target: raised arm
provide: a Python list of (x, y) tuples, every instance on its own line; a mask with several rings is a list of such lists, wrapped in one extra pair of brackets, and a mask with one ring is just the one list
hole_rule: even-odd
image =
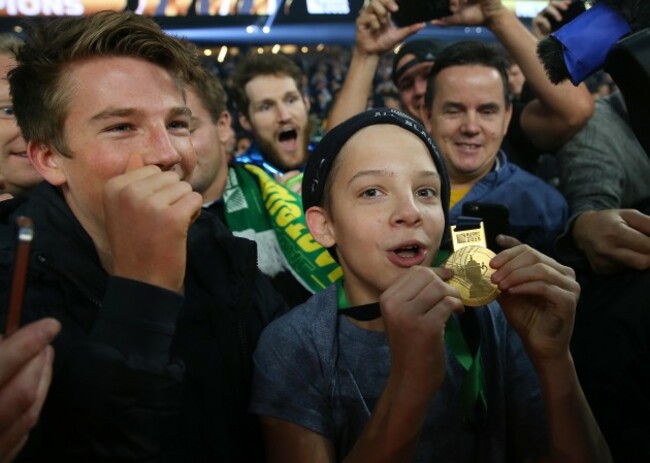
[(490, 265), (496, 270), (491, 279), (500, 287), (499, 302), (508, 321), (521, 338), (530, 359), (538, 374), (548, 423), (550, 440), (549, 453), (542, 462), (611, 462), (610, 452), (588, 405), (578, 380), (569, 348), (579, 291), (573, 270), (523, 244), (503, 251), (492, 260)]
[(569, 204), (571, 212), (569, 227), (556, 243), (562, 259), (578, 264), (582, 257), (586, 258), (592, 270), (597, 273), (609, 274), (628, 269), (644, 270), (650, 267), (650, 218), (647, 214), (633, 208), (644, 197), (650, 172), (650, 161), (628, 124), (621, 94), (615, 93), (598, 101), (593, 116), (586, 126), (557, 152), (561, 191)]
[(537, 39), (521, 22), (512, 11), (502, 4), (501, 0), (484, 0), (470, 1), (459, 6), (459, 0), (451, 0), (450, 5), (455, 14), (436, 23), (440, 24), (455, 25), (466, 24), (471, 25), (482, 24), (490, 29), (513, 59), (520, 67), (536, 98), (528, 103), (523, 110), (520, 123), (524, 132), (540, 150), (553, 151), (558, 148), (586, 124), (594, 111), (594, 100), (584, 83), (576, 87), (567, 81), (556, 86), (548, 79), (543, 66), (536, 53)]
[(381, 55), (390, 50), (406, 38), (424, 27), (424, 23), (417, 24), (398, 29), (391, 23), (390, 13), (398, 10), (398, 3), (394, 0), (372, 0), (360, 12), (356, 22), (356, 40), (349, 68), (342, 87), (329, 114), (326, 129), (328, 130), (345, 120), (361, 112), (366, 109), (367, 97), (373, 89), (373, 81)]

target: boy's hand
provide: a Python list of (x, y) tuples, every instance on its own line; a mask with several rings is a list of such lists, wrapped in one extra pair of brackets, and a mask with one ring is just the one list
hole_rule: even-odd
[[(356, 38), (355, 49), (362, 54), (371, 55), (380, 55), (390, 50), (409, 36), (422, 29), (426, 25), (423, 23), (415, 24), (401, 28), (396, 28), (392, 23), (390, 17), (390, 13), (397, 11), (400, 5), (394, 0), (371, 0), (360, 12), (356, 22)], [(412, 1), (410, 0), (400, 0), (403, 1)]]
[(198, 215), (202, 204), (201, 195), (193, 191), (189, 183), (182, 181), (177, 173), (172, 171), (163, 171), (157, 166), (150, 165), (129, 171), (108, 181), (104, 193), (105, 222), (113, 261), (112, 274), (162, 287), (177, 292), (182, 291), (186, 261), (186, 243), (189, 226)]
[(413, 266), (380, 296), (380, 305), (385, 324), (391, 355), (391, 373), (399, 378), (400, 386), (418, 394), (430, 395), (438, 390), (444, 378), (446, 365), (445, 360), (444, 333), (446, 323), (453, 312), (462, 312), (464, 307), (460, 300), (458, 290), (452, 287), (444, 281), (453, 276), (453, 272), (447, 269)]
[(516, 246), (523, 244), (520, 240), (512, 236), (503, 234), (496, 235), (496, 243), (503, 249), (509, 249)]
[(489, 265), (497, 270), (492, 276), (492, 281), (499, 286), (501, 293), (498, 300), (509, 323), (520, 336), (532, 360), (536, 362), (552, 361), (566, 356), (573, 328), (576, 307), (580, 289), (572, 269), (558, 263), (554, 260), (526, 245), (521, 245), (503, 251), (493, 258)]

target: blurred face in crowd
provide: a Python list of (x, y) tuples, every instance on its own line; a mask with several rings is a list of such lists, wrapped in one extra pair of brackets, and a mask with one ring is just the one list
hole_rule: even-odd
[(235, 156), (237, 156), (244, 153), (249, 147), (251, 143), (251, 141), (248, 137), (244, 136), (238, 138), (236, 143), (235, 150)]
[(126, 172), (148, 165), (155, 165), (164, 171), (175, 171), (181, 179), (187, 179), (194, 169), (196, 160), (190, 137), (190, 112), (179, 84), (165, 69), (143, 60), (129, 57), (101, 57), (91, 58), (71, 64), (61, 85), (69, 86), (71, 94), (64, 123), (64, 132), (68, 153), (61, 153), (47, 145), (30, 144), (28, 148), (30, 157), (41, 173), (52, 185), (60, 186), (66, 201), (76, 216), (93, 237), (106, 230), (103, 201), (104, 188), (107, 181)]
[(193, 114), (190, 127), (192, 144), (196, 152), (197, 163), (190, 181), (192, 188), (203, 196), (204, 202), (213, 201), (221, 197), (226, 183), (228, 166), (226, 148), (222, 142), (222, 138), (227, 132), (226, 126), (232, 130), (229, 115), (225, 122), (223, 114), (217, 121), (213, 122), (209, 113), (202, 103), (196, 92), (189, 87), (186, 91), (187, 99), (187, 104)]
[(0, 173), (4, 179), (4, 187), (0, 186), (0, 190), (14, 195), (27, 192), (41, 182), (42, 178), (36, 170), (27, 156), (26, 143), (17, 124), (13, 111), (13, 106), (10, 94), (9, 84), (6, 77), (8, 72), (16, 63), (14, 58), (8, 55), (0, 55)]
[(509, 85), (511, 94), (515, 96), (519, 96), (521, 94), (525, 80), (525, 77), (520, 67), (516, 64), (512, 64), (507, 70), (508, 74)]
[(254, 78), (247, 83), (245, 89), (250, 102), (248, 110), (249, 116), (241, 115), (240, 120), (243, 127), (253, 133), (254, 138), (267, 160), (285, 170), (292, 170), (300, 167), (305, 163), (309, 139), (308, 118), (309, 104), (307, 99), (302, 95), (291, 77), (284, 75), (261, 75)]
[(480, 65), (462, 65), (445, 68), (435, 77), (433, 103), (430, 112), (428, 129), (436, 142), (445, 160), (452, 184), (473, 184), (488, 173), (493, 166), (511, 117), (512, 110), (511, 105), (506, 105), (503, 80), (496, 69)]
[[(424, 99), (426, 91), (429, 72), (433, 65), (433, 61), (425, 61), (417, 64), (406, 71), (402, 74), (397, 82), (397, 85), (403, 108), (407, 113), (418, 120), (422, 119), (421, 111), (424, 104)], [(399, 69), (412, 60), (416, 58), (414, 54), (406, 54), (397, 62), (396, 69)]]

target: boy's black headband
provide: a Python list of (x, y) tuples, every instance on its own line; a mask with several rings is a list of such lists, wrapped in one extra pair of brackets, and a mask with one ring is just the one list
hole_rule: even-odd
[(402, 112), (397, 110), (381, 108), (367, 110), (343, 122), (331, 130), (323, 137), (309, 157), (304, 172), (302, 184), (302, 194), (303, 208), (306, 212), (311, 206), (321, 206), (326, 181), (333, 164), (343, 145), (356, 133), (360, 130), (371, 125), (384, 124), (396, 125), (417, 135), (427, 146), (441, 179), (441, 197), (442, 205), (445, 216), (445, 231), (448, 227), (448, 215), (450, 192), (449, 180), (444, 163), (436, 145), (421, 123)]

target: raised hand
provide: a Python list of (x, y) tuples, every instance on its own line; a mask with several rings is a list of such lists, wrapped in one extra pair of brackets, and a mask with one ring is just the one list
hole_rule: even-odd
[(520, 245), (503, 251), (493, 258), (490, 264), (496, 270), (492, 276), (492, 281), (499, 286), (501, 293), (498, 300), (509, 323), (522, 339), (532, 361), (551, 361), (566, 357), (569, 351), (569, 345), (575, 317), (575, 310), (581, 287), (576, 283), (574, 271), (526, 245)]
[(575, 219), (572, 229), (572, 234), (575, 244), (585, 255), (594, 271), (603, 274), (609, 274), (631, 268), (639, 270), (644, 270), (650, 268), (650, 216), (633, 209), (615, 209), (609, 210), (584, 212)]
[(392, 374), (399, 376), (401, 386), (419, 394), (431, 394), (438, 390), (444, 378), (446, 365), (445, 360), (444, 334), (445, 324), (453, 312), (461, 312), (465, 309), (459, 298), (459, 292), (444, 281), (453, 276), (453, 271), (446, 269), (436, 269), (413, 266), (382, 294), (380, 302), (391, 353)]
[(452, 15), (431, 22), (437, 25), (487, 25), (494, 16), (503, 13), (511, 13), (502, 3), (501, 0), (450, 0), (449, 4)]
[(562, 21), (563, 14), (568, 8), (571, 3), (571, 0), (551, 0), (548, 5), (533, 18), (531, 22), (531, 31), (538, 39), (542, 39), (549, 35), (552, 31), (551, 18), (557, 22)]
[(107, 182), (104, 194), (104, 204), (106, 225), (112, 256), (112, 274), (148, 283), (178, 292), (182, 289), (185, 272), (187, 235), (189, 227), (200, 211), (202, 200), (200, 193), (193, 192), (190, 183), (180, 180), (178, 173), (171, 171), (163, 171), (157, 166), (149, 165), (129, 171)]
[(394, 0), (371, 0), (360, 12), (356, 22), (356, 42), (355, 47), (357, 51), (363, 53), (380, 55), (394, 47), (404, 39), (422, 29), (426, 25), (423, 23), (415, 24), (401, 28), (396, 27), (391, 23), (390, 15), (399, 9), (399, 3)]

